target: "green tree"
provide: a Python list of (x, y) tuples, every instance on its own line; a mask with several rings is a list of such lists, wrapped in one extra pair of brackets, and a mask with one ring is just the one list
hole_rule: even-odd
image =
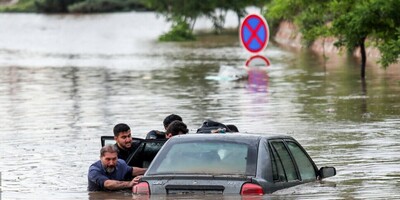
[(287, 20), (295, 22), (299, 27), (307, 44), (312, 44), (310, 43), (319, 37), (333, 36), (338, 38), (337, 46), (345, 46), (350, 52), (359, 46), (361, 57), (361, 77), (365, 79), (365, 69), (367, 57), (365, 49), (367, 40), (372, 41), (375, 46), (378, 47), (381, 53), (381, 59), (379, 62), (386, 68), (389, 64), (398, 62), (400, 50), (399, 41), (400, 33), (398, 28), (400, 24), (400, 14), (397, 10), (400, 5), (400, 1), (396, 0), (349, 0), (345, 1), (337, 0), (327, 0), (323, 1), (311, 0), (274, 0), (268, 5), (269, 11), (266, 15), (276, 21)]
[(267, 6), (266, 17), (271, 24), (276, 27), (278, 26), (280, 22), (284, 20), (294, 22), (299, 28), (303, 36), (303, 41), (306, 46), (311, 45), (318, 37), (330, 35), (325, 24), (333, 19), (332, 13), (329, 13), (329, 1), (309, 0), (272, 0)]
[(400, 13), (397, 11), (400, 5), (400, 1), (396, 0), (369, 0), (367, 1), (357, 1), (351, 8), (351, 10), (344, 15), (338, 16), (332, 23), (331, 30), (334, 36), (339, 38), (337, 45), (346, 47), (351, 50), (356, 47), (360, 47), (361, 59), (361, 77), (365, 79), (365, 67), (367, 58), (365, 48), (367, 38), (375, 41), (375, 45), (381, 50), (381, 58), (380, 62), (384, 68), (386, 67), (391, 63), (397, 62), (399, 57), (399, 50), (400, 46), (393, 46), (398, 42), (400, 31), (396, 28), (400, 26)]
[(71, 12), (76, 13), (113, 12), (117, 11), (140, 10), (144, 10), (145, 8), (141, 0), (28, 0), (34, 3), (37, 11), (47, 13), (66, 13)]
[(189, 0), (144, 0), (144, 2), (148, 7), (165, 16), (168, 21), (181, 21), (185, 22), (190, 25), (191, 29), (193, 27), (198, 17), (213, 11), (213, 5), (212, 0), (195, 1)]
[[(173, 22), (171, 31), (166, 35), (177, 34), (183, 34), (182, 37), (169, 37), (172, 38), (181, 38), (187, 36), (193, 35), (193, 29), (197, 19), (202, 16), (209, 18), (213, 23), (214, 28), (218, 34), (224, 28), (226, 13), (231, 10), (236, 13), (239, 19), (243, 17), (246, 13), (245, 8), (252, 5), (255, 6), (262, 6), (270, 0), (219, 0), (221, 1), (209, 0), (196, 1), (192, 0), (143, 0), (143, 3), (147, 5), (147, 7), (156, 11), (166, 17), (167, 21)], [(188, 27), (190, 31), (183, 31), (183, 27)]]
[(20, 0), (16, 3), (11, 5), (5, 5), (7, 6), (1, 5), (0, 6), (0, 12), (36, 12), (36, 9), (34, 0)]
[(160, 36), (159, 39), (161, 41), (184, 41), (195, 40), (195, 36), (194, 36), (188, 23), (184, 21), (180, 20), (175, 20), (171, 23), (173, 23), (172, 28), (170, 31)]
[(250, 6), (260, 7), (262, 9), (266, 3), (270, 1), (271, 0), (220, 0), (218, 1), (213, 1), (214, 5), (213, 4), (214, 10), (213, 12), (209, 12), (207, 17), (211, 19), (213, 23), (214, 29), (215, 29), (217, 33), (221, 32), (224, 26), (226, 14), (228, 11), (232, 11), (237, 14), (238, 22), (238, 30), (240, 26), (241, 19), (247, 15), (246, 9)]
[(64, 13), (68, 12), (68, 6), (69, 6), (76, 3), (84, 1), (85, 0), (35, 0), (35, 5), (37, 9), (39, 12), (52, 13)]
[(86, 1), (79, 2), (68, 6), (68, 11), (72, 13), (84, 13), (103, 12), (127, 11), (132, 10), (145, 10), (145, 8), (143, 4), (138, 1), (140, 0), (84, 0)]

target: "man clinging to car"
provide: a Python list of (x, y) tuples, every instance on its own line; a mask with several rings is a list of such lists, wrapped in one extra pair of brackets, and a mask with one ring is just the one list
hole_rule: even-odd
[(171, 122), (167, 128), (166, 129), (165, 138), (169, 139), (170, 138), (174, 136), (179, 135), (187, 134), (188, 132), (187, 125), (181, 121), (178, 120), (174, 120), (176, 121)]
[[(181, 116), (174, 114), (169, 114), (163, 121), (164, 129), (167, 130), (167, 128), (172, 122), (177, 120), (182, 122), (183, 120)], [(163, 139), (167, 138), (166, 133), (166, 132), (155, 130), (153, 130), (148, 133), (147, 134), (146, 139)]]
[(139, 182), (140, 176), (144, 174), (146, 170), (146, 168), (131, 167), (127, 165), (125, 161), (121, 159), (118, 159), (118, 149), (113, 145), (106, 145), (100, 149), (100, 159), (94, 163), (89, 167), (88, 178), (88, 191), (106, 191), (115, 190), (130, 189)]

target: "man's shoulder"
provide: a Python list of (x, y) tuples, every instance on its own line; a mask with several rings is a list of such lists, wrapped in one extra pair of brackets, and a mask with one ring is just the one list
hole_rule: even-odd
[(126, 162), (126, 161), (122, 159), (118, 159), (117, 162), (118, 162), (117, 167), (119, 166), (120, 167), (127, 168), (131, 168)]
[(102, 169), (102, 165), (100, 160), (95, 162), (89, 167), (89, 175), (92, 174), (92, 175), (96, 174), (101, 173), (105, 170)]
[(113, 146), (119, 150), (117, 151), (121, 151), (121, 149), (116, 142)]
[(119, 165), (120, 164), (127, 165), (126, 161), (122, 159), (118, 159), (117, 161)]
[(95, 162), (90, 165), (90, 168), (100, 168), (101, 166), (101, 161), (99, 160)]
[(131, 166), (127, 165), (127, 163), (122, 159), (118, 159), (117, 163), (118, 163), (116, 167), (116, 172), (120, 178), (122, 178), (126, 176), (128, 174), (132, 174), (132, 172), (133, 168)]

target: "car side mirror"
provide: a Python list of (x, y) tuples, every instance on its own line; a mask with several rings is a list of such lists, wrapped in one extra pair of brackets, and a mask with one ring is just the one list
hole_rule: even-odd
[(333, 167), (321, 167), (319, 171), (319, 179), (321, 179), (334, 176), (336, 175), (336, 169)]

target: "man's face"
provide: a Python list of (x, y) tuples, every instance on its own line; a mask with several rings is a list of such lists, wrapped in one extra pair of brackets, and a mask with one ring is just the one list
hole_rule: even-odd
[(132, 145), (131, 131), (129, 130), (125, 132), (120, 132), (118, 136), (114, 138), (119, 147), (123, 148), (124, 149), (130, 149)]
[(118, 156), (117, 158), (117, 153), (111, 153), (107, 152), (103, 155), (105, 156), (100, 157), (101, 161), (101, 162), (103, 166), (106, 170), (108, 173), (112, 173), (114, 171), (117, 164)]

